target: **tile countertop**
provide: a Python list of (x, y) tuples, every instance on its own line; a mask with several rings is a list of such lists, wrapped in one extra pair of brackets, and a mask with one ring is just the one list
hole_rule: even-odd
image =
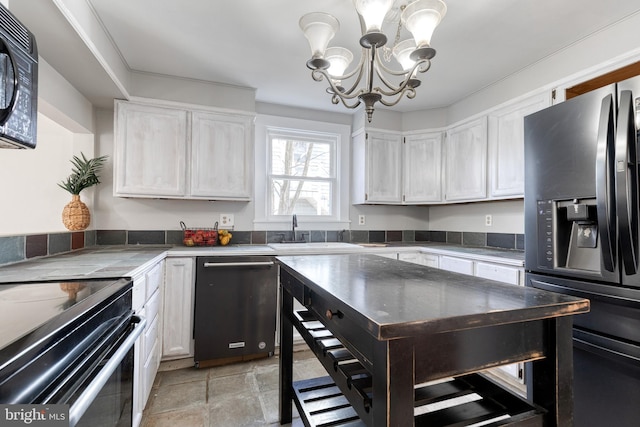
[(237, 245), (206, 247), (162, 246), (143, 245), (121, 246), (97, 246), (63, 254), (25, 261), (0, 267), (0, 283), (71, 279), (86, 279), (132, 277), (145, 268), (147, 264), (157, 262), (166, 257), (203, 256), (274, 255), (300, 255), (323, 254), (413, 252), (418, 250), (422, 252), (453, 256), (462, 256), (476, 260), (501, 263), (520, 267), (524, 266), (524, 252), (519, 251), (459, 246), (436, 243), (423, 242), (375, 244), (353, 244), (338, 242), (255, 245)]
[(89, 279), (131, 277), (135, 276), (146, 264), (163, 259), (169, 246), (97, 246), (63, 254), (21, 262), (0, 267), (0, 283), (71, 279)]

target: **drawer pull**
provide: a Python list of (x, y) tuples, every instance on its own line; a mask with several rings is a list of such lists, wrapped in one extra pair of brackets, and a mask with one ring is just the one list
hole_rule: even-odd
[(326, 314), (325, 314), (327, 319), (331, 320), (335, 316), (341, 319), (342, 319), (344, 315), (343, 314), (342, 312), (338, 310), (334, 311), (327, 309)]

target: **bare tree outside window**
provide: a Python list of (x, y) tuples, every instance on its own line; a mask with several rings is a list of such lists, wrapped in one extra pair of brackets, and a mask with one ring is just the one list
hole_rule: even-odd
[(325, 216), (332, 215), (332, 190), (335, 183), (334, 161), (332, 157), (334, 151), (332, 141), (325, 141), (308, 138), (294, 138), (279, 134), (271, 137), (270, 142), (271, 158), (269, 179), (271, 203), (271, 215), (316, 215)]

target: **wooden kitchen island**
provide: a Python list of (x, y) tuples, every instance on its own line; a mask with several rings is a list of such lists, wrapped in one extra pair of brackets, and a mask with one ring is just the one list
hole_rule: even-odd
[[(291, 423), (293, 401), (306, 426), (340, 425), (349, 426), (461, 426), (501, 417), (507, 418), (490, 425), (549, 426), (572, 426), (572, 315), (588, 312), (589, 300), (501, 283), (366, 254), (343, 255), (284, 256), (276, 258), (281, 267), (280, 388), (280, 424)], [(477, 372), (493, 367), (518, 361), (531, 361), (526, 401)], [(293, 382), (293, 330), (295, 326), (328, 372), (326, 377)], [(304, 304), (305, 310), (294, 311), (293, 298)]]

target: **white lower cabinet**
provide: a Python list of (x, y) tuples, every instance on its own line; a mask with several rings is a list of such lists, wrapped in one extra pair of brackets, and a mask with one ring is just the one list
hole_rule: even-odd
[(440, 259), (439, 268), (445, 270), (458, 273), (470, 275), (474, 275), (474, 262), (471, 260), (454, 257), (446, 256), (441, 256)]
[(136, 342), (134, 353), (133, 412), (133, 427), (139, 426), (142, 418), (142, 413), (147, 402), (160, 362), (160, 352), (162, 336), (162, 317), (161, 310), (162, 304), (164, 261), (159, 261), (133, 278), (133, 310), (140, 316), (144, 317), (147, 321), (145, 329)]
[(186, 358), (193, 356), (193, 332), (195, 273), (195, 257), (179, 257), (177, 258), (167, 258), (165, 262), (165, 286), (163, 323), (162, 360)]

